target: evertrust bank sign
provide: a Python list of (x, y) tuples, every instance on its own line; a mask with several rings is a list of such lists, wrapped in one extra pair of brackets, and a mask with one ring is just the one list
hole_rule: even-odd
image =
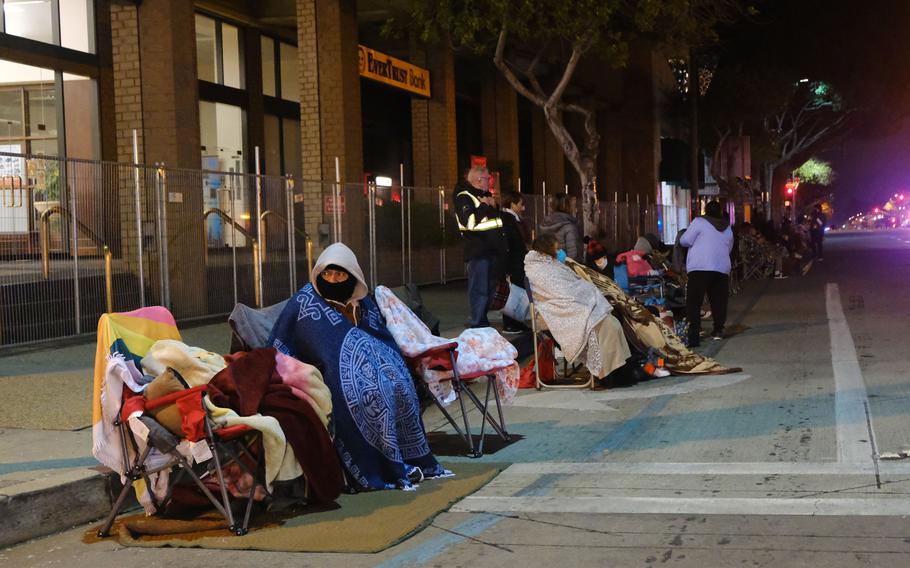
[(425, 69), (359, 44), (359, 72), (360, 76), (380, 82), (429, 98), (431, 94), (429, 71)]

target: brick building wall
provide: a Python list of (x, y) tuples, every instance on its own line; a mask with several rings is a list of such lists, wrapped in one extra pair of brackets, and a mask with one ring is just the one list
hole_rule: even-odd
[[(143, 151), (146, 163), (163, 163), (170, 168), (186, 168), (196, 170), (200, 169), (200, 132), (194, 8), (193, 3), (182, 0), (144, 0), (138, 8), (139, 53), (141, 84), (141, 113), (144, 130)], [(170, 287), (171, 309), (177, 318), (205, 314), (206, 296), (205, 270), (199, 259), (204, 258), (203, 227), (202, 217), (203, 201), (201, 178), (181, 177), (173, 173), (168, 175), (166, 192), (175, 196), (166, 203), (168, 254), (168, 271)]]
[(422, 187), (452, 186), (458, 180), (457, 157), (455, 74), (454, 57), (450, 50), (436, 46), (425, 47), (413, 44), (411, 62), (430, 70), (432, 96), (430, 99), (412, 98), (412, 147), (414, 170), (414, 185)]
[[(301, 123), (301, 144), (303, 175), (304, 180), (335, 180), (335, 157), (339, 159), (342, 182), (353, 183), (359, 182), (363, 171), (360, 84), (358, 68), (356, 5), (352, 0), (297, 0), (298, 41)], [(305, 183), (303, 209), (306, 230), (314, 239), (317, 247), (324, 245), (325, 238), (318, 238), (320, 225), (326, 220), (323, 197), (330, 194), (331, 188), (325, 184)], [(362, 218), (357, 202), (346, 203), (347, 215), (353, 218)], [(361, 237), (349, 232), (354, 230), (354, 226), (343, 226), (351, 241)]]
[(483, 83), (481, 93), (481, 115), (483, 143), (484, 152), (492, 166), (508, 179), (500, 178), (501, 186), (517, 189), (520, 166), (518, 132), (518, 116), (517, 93), (504, 77), (495, 69), (490, 68)]
[[(110, 7), (111, 43), (115, 138), (115, 148), (114, 159), (121, 164), (134, 162), (132, 130), (137, 132), (139, 152), (139, 163), (144, 163), (143, 142), (144, 138), (142, 114), (140, 57), (139, 48), (138, 15), (137, 6), (133, 2), (112, 1)], [(117, 206), (120, 223), (121, 260), (123, 267), (133, 273), (138, 273), (138, 234), (136, 221), (134, 169), (117, 166)], [(140, 176), (140, 195), (143, 200), (147, 195), (144, 176)]]

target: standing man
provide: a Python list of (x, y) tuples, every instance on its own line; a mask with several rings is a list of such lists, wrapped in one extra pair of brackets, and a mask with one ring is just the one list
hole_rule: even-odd
[(827, 219), (822, 210), (820, 205), (816, 205), (810, 219), (810, 240), (814, 258), (819, 261), (823, 261), (823, 246), (824, 232), (827, 221)]
[(723, 338), (727, 310), (733, 234), (728, 219), (724, 216), (719, 202), (712, 201), (707, 204), (705, 215), (694, 219), (687, 230), (683, 233), (679, 240), (680, 245), (689, 249), (686, 262), (688, 278), (687, 289), (687, 319), (689, 324), (688, 345), (693, 348), (700, 344), (701, 328), (701, 307), (706, 291), (713, 315), (714, 328), (711, 335), (716, 341)]
[(474, 166), (470, 169), (465, 180), (461, 180), (456, 184), (454, 199), (456, 217), (459, 229), (464, 239), (464, 259), (467, 264), (468, 286), (470, 313), (469, 327), (490, 327), (487, 315), (488, 307), (497, 283), (502, 274), (502, 266), (505, 255), (505, 242), (502, 231), (503, 225), (492, 194), (488, 191), (489, 183), (489, 173), (486, 168)]
[[(511, 283), (523, 289), (525, 284), (524, 258), (528, 251), (526, 246), (529, 242), (529, 232), (521, 217), (525, 209), (521, 193), (509, 192), (502, 195), (501, 199), (503, 230), (507, 245), (506, 272), (510, 279)], [(507, 334), (520, 333), (526, 329), (523, 323), (503, 314), (503, 332)]]

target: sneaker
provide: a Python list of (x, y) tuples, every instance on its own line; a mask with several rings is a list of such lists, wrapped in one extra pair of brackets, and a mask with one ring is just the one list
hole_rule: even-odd
[(504, 335), (515, 335), (523, 333), (524, 330), (523, 330), (519, 328), (503, 328), (501, 332)]
[(778, 272), (774, 274), (774, 279), (786, 279), (789, 277), (779, 272)]
[(723, 332), (718, 333), (716, 332), (711, 334), (712, 340), (716, 341), (721, 340), (725, 337), (723, 337)]

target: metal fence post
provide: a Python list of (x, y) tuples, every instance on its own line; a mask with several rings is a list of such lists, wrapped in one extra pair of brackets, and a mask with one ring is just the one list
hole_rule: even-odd
[(256, 209), (256, 239), (258, 242), (259, 250), (254, 253), (255, 272), (258, 279), (256, 283), (256, 296), (255, 300), (260, 308), (263, 304), (263, 285), (262, 281), (263, 269), (263, 261), (265, 257), (267, 243), (263, 237), (262, 225), (263, 227), (262, 212), (262, 182), (260, 160), (260, 150), (258, 146), (254, 146), (255, 171)]
[(285, 186), (287, 217), (288, 260), (289, 268), (290, 294), (293, 295), (296, 291), (296, 249), (295, 226), (293, 197), (294, 183), (292, 175), (288, 174), (285, 178)]
[(137, 130), (133, 129), (132, 133), (134, 172), (135, 196), (135, 210), (136, 218), (138, 271), (140, 307), (146, 307), (145, 292), (145, 282), (143, 258), (143, 245), (142, 222), (141, 204), (140, 173)]
[(402, 284), (407, 285), (406, 271), (405, 228), (405, 211), (404, 194), (405, 190), (404, 185), (404, 164), (400, 162), (399, 177), (399, 186), (401, 218), (401, 262)]
[(445, 285), (446, 281), (446, 268), (445, 263), (446, 259), (445, 226), (444, 208), (445, 202), (445, 192), (443, 187), (439, 185), (438, 194), (439, 222), (441, 239), (440, 250), (440, 282)]
[(335, 160), (336, 182), (333, 188), (333, 214), (334, 236), (334, 242), (341, 242), (342, 229), (341, 224), (342, 217), (340, 209), (341, 184), (340, 160), (336, 155)]
[(159, 188), (160, 206), (160, 229), (162, 237), (160, 242), (160, 246), (162, 281), (162, 300), (163, 304), (166, 308), (171, 309), (170, 296), (169, 271), (169, 265), (167, 219), (167, 201), (168, 203), (166, 174), (163, 162), (158, 167), (156, 174)]
[(237, 243), (235, 206), (236, 196), (236, 181), (233, 169), (229, 173), (228, 178), (231, 182), (229, 185), (229, 189), (231, 228), (232, 273), (233, 275), (233, 296), (235, 306), (238, 302), (238, 291)]
[(376, 220), (375, 205), (376, 185), (371, 181), (368, 185), (368, 190), (367, 194), (368, 200), (368, 252), (369, 256), (370, 288), (374, 289), (376, 285)]
[(408, 196), (407, 203), (407, 241), (408, 275), (407, 283), (413, 282), (412, 263), (412, 235), (411, 212), (411, 202), (413, 198), (413, 188), (408, 188), (407, 195)]
[(81, 333), (81, 299), (79, 275), (78, 225), (77, 220), (77, 203), (75, 182), (67, 184), (65, 179), (69, 178), (66, 171), (68, 165), (66, 161), (61, 164), (58, 163), (58, 171), (64, 171), (62, 183), (69, 191), (70, 203), (70, 220), (72, 243), (73, 267), (74, 304), (75, 322), (75, 332), (77, 335)]

